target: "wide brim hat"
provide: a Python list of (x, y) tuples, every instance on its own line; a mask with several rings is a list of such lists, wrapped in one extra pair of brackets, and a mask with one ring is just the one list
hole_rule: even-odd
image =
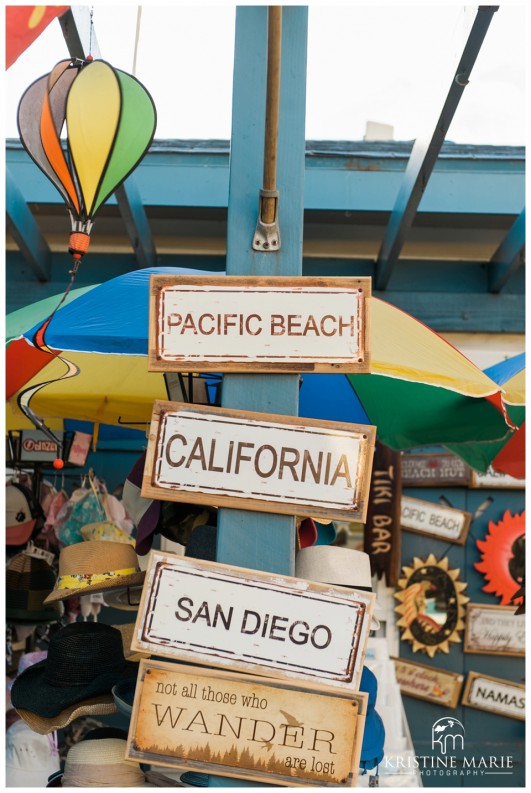
[(24, 552), (16, 554), (9, 562), (6, 571), (6, 618), (8, 623), (29, 625), (44, 624), (57, 621), (62, 617), (64, 610), (61, 603), (47, 604), (47, 598), (53, 590), (56, 580), (54, 569), (43, 559), (32, 556)]
[(97, 540), (92, 541), (84, 541), (63, 547), (59, 556), (59, 573), (53, 590), (44, 602), (48, 603), (93, 593), (144, 584), (145, 572), (140, 569), (138, 558), (132, 546), (126, 543)]
[(113, 787), (117, 789), (132, 787), (154, 787), (147, 780), (144, 772), (139, 764), (133, 761), (125, 759), (127, 743), (126, 739), (109, 737), (96, 740), (83, 740), (73, 745), (69, 750), (66, 757), (62, 777), (55, 775), (49, 782), (48, 786), (74, 787)]
[(55, 730), (72, 720), (70, 709), (87, 705), (92, 706), (105, 705), (106, 712), (116, 712), (111, 690), (114, 685), (124, 678), (138, 673), (138, 664), (127, 661), (124, 656), (121, 632), (104, 623), (79, 622), (69, 624), (51, 636), (46, 659), (26, 669), (14, 682), (11, 693), (13, 707), (26, 719), (26, 712), (46, 720), (43, 724), (49, 725), (53, 722)]
[(111, 693), (102, 695), (82, 701), (72, 705), (59, 712), (56, 716), (50, 717), (44, 717), (22, 708), (17, 708), (16, 711), (34, 732), (45, 735), (64, 728), (77, 718), (84, 716), (94, 716), (109, 715), (117, 713), (117, 708)]
[[(295, 559), (295, 576), (301, 579), (365, 591), (372, 592), (372, 581), (369, 555), (361, 551), (340, 546), (322, 545), (315, 545), (298, 550)], [(379, 621), (373, 614), (371, 622), (371, 630), (378, 630), (380, 626)]]

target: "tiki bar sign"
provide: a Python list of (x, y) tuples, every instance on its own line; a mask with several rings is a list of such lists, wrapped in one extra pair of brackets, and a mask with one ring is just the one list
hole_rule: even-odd
[(221, 276), (177, 276), (151, 275), (149, 362), (149, 371), (189, 371), (192, 363), (194, 371), (214, 371), (317, 372), (369, 372), (369, 356), (366, 346), (368, 338), (368, 316), (371, 288), (371, 278), (311, 278)]
[(374, 600), (373, 593), (326, 585), (286, 576), (152, 551), (131, 646), (132, 650), (177, 660), (228, 667), (232, 669), (283, 678), (289, 677), (329, 686), (357, 689), (362, 671)]
[(207, 504), (232, 508), (346, 520), (365, 521), (375, 433), (375, 426), (357, 425), (178, 403), (155, 401), (142, 488), (142, 497)]
[(302, 689), (282, 681), (156, 661), (141, 660), (127, 744), (126, 758), (133, 761), (289, 786), (315, 786), (354, 787), (358, 770), (366, 709), (366, 694)]

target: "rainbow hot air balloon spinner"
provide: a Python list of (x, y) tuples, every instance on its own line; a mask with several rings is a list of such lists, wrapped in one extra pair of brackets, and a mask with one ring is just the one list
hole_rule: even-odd
[[(153, 139), (156, 125), (156, 109), (150, 94), (136, 78), (113, 67), (104, 60), (72, 59), (60, 61), (49, 74), (42, 76), (29, 86), (20, 100), (17, 117), (20, 138), (29, 155), (59, 191), (71, 216), (69, 250), (77, 264), (87, 251), (94, 217), (103, 204), (132, 172), (144, 157)], [(66, 144), (61, 139), (62, 130), (66, 129)]]

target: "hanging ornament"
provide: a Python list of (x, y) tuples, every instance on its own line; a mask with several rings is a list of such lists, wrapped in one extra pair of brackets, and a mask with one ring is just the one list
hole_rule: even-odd
[(484, 576), (486, 583), (482, 590), (500, 598), (499, 605), (521, 604), (524, 592), (517, 593), (518, 589), (523, 587), (525, 572), (525, 510), (519, 514), (512, 514), (507, 509), (498, 523), (489, 520), (487, 536), (482, 540), (477, 540), (476, 544), (481, 554), (481, 561), (474, 564), (474, 568)]
[(414, 557), (412, 565), (402, 567), (403, 575), (398, 582), (397, 592), (393, 595), (400, 603), (394, 609), (401, 616), (396, 625), (404, 629), (400, 639), (411, 641), (413, 653), (422, 650), (432, 659), (437, 652), (449, 653), (451, 643), (460, 643), (464, 628), (465, 604), (470, 599), (462, 594), (467, 584), (459, 580), (459, 569), (450, 569), (448, 557), (437, 560), (434, 554), (429, 554), (426, 560)]
[[(19, 103), (17, 121), (21, 141), (32, 160), (55, 186), (64, 200), (71, 219), (71, 230), (68, 249), (74, 260), (70, 281), (58, 305), (37, 331), (33, 340), (37, 348), (61, 360), (66, 366), (62, 379), (75, 376), (79, 371), (77, 366), (48, 347), (45, 339), (46, 331), (57, 309), (61, 306), (72, 286), (80, 261), (88, 249), (94, 217), (104, 203), (140, 163), (152, 142), (156, 125), (156, 110), (151, 96), (137, 79), (104, 61), (88, 58), (60, 60), (50, 72), (39, 78), (26, 89)], [(27, 389), (17, 397), (20, 408), (33, 424), (58, 444), (58, 467), (62, 443), (30, 407), (31, 396), (50, 382), (45, 381)], [(60, 139), (64, 129), (67, 140)]]
[[(56, 187), (66, 203), (71, 219), (69, 250), (77, 263), (87, 251), (94, 217), (103, 204), (135, 168), (145, 155), (153, 139), (156, 123), (156, 110), (151, 96), (137, 79), (102, 60), (93, 60), (90, 56), (86, 60), (70, 59), (61, 61), (48, 73), (28, 86), (19, 103), (17, 121), (21, 141), (31, 158)], [(61, 142), (62, 128), (66, 128), (66, 143)]]

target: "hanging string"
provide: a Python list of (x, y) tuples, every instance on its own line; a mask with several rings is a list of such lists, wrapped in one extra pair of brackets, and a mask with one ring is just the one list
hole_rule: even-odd
[[(73, 285), (80, 261), (78, 258), (74, 257), (74, 265), (69, 272), (70, 280), (58, 304), (34, 334), (32, 341), (36, 348), (62, 362), (66, 368), (64, 373), (60, 376), (28, 387), (19, 393), (17, 400), (18, 405), (22, 413), (40, 430), (51, 440), (57, 444), (58, 454), (58, 461), (61, 456), (63, 443), (45, 423), (43, 419), (37, 416), (30, 406), (31, 398), (46, 385), (76, 376), (80, 371), (76, 364), (62, 357), (59, 352), (51, 349), (46, 342), (46, 332), (55, 314), (65, 301)], [(60, 467), (59, 463), (56, 461), (55, 467)]]
[(92, 56), (92, 48), (93, 26), (93, 22), (94, 6), (91, 6), (90, 11), (90, 20), (89, 35), (89, 39), (88, 56), (91, 60)]
[(137, 17), (135, 39), (133, 60), (132, 71), (132, 75), (136, 77), (137, 62), (139, 41), (141, 22), (142, 10), (142, 6), (138, 6), (137, 13)]

